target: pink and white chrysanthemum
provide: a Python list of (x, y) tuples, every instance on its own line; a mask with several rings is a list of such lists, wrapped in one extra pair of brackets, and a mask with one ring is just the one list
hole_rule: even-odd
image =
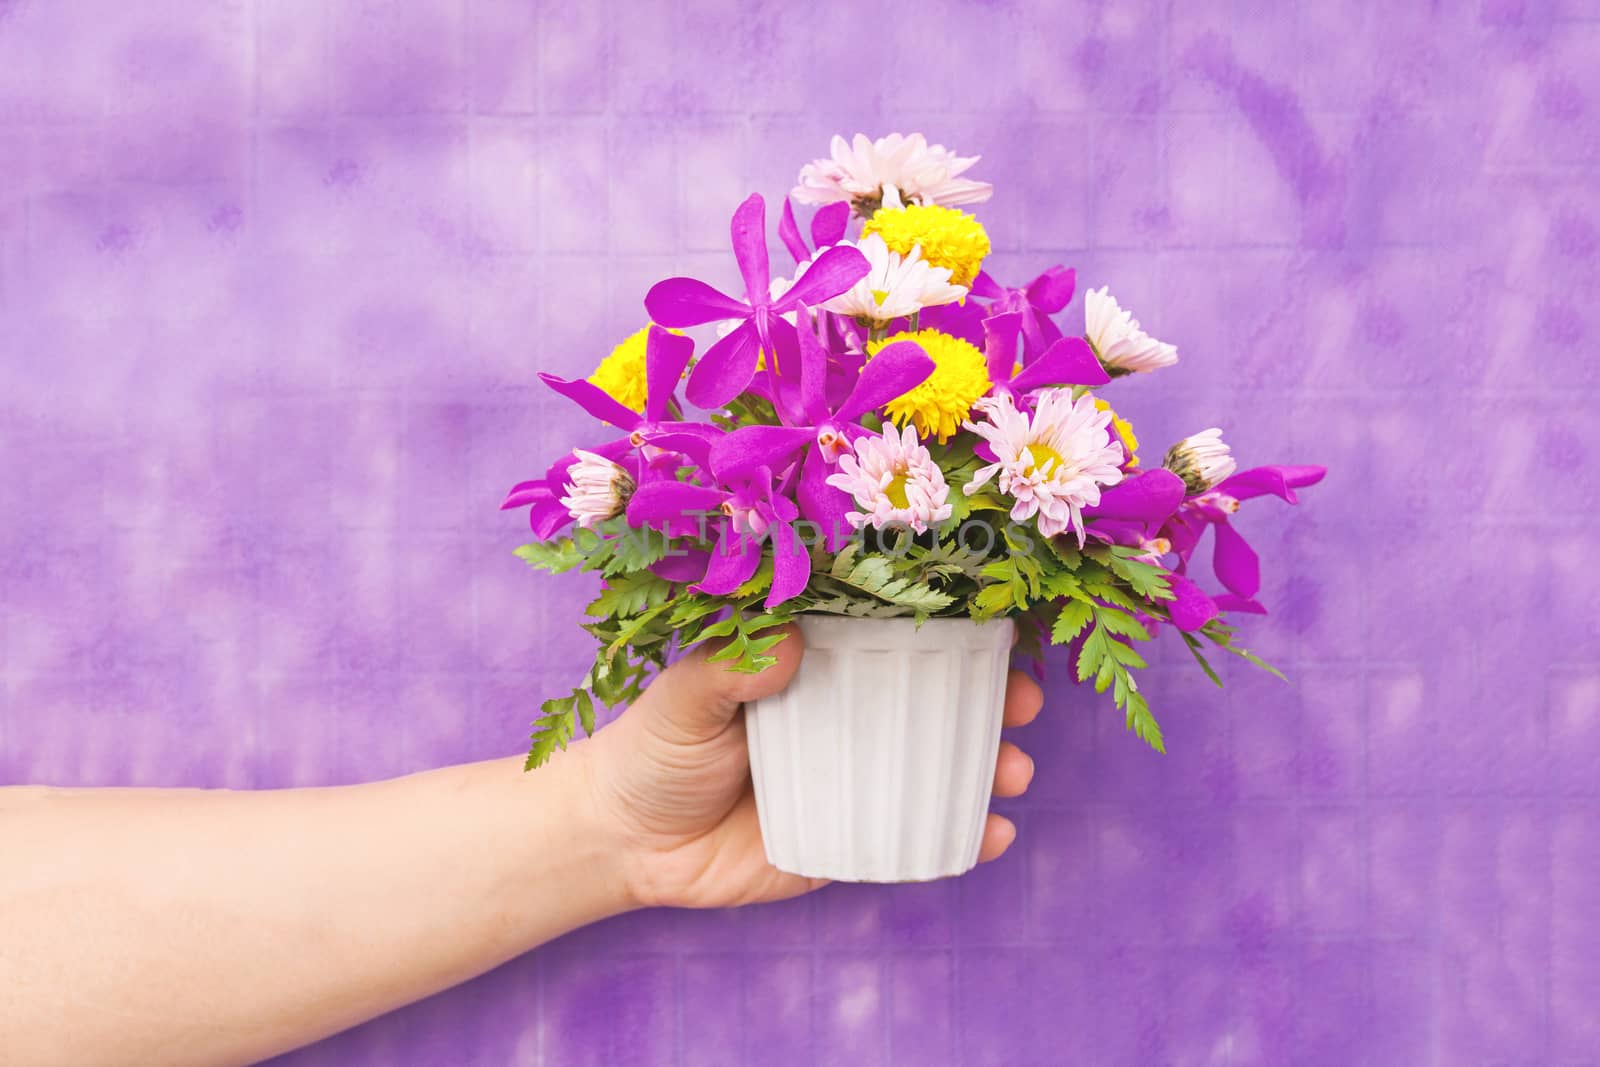
[(859, 510), (846, 513), (853, 530), (869, 524), (877, 529), (895, 525), (907, 526), (919, 534), (950, 517), (953, 509), (948, 502), (948, 486), (942, 473), (909, 424), (899, 431), (891, 424), (884, 425), (881, 436), (866, 436), (854, 443), (854, 455), (846, 453), (839, 457), (840, 472), (827, 477), (827, 484), (853, 495)]
[(979, 402), (988, 422), (965, 424), (988, 443), (997, 461), (979, 469), (963, 491), (970, 495), (995, 477), (1000, 490), (1014, 499), (1010, 517), (1020, 521), (1037, 515), (1039, 533), (1051, 538), (1071, 528), (1082, 546), (1085, 540), (1081, 509), (1099, 503), (1101, 489), (1122, 481), (1123, 449), (1109, 429), (1112, 412), (1098, 410), (1091, 394), (1073, 399), (1071, 389), (1049, 389), (1038, 392), (1031, 417), (1016, 408), (1009, 394)]
[(590, 528), (621, 513), (633, 491), (635, 483), (621, 466), (603, 457), (577, 448), (574, 453), (578, 461), (568, 469), (568, 481), (564, 486), (565, 495), (559, 501), (571, 514), (579, 527)]
[(1227, 443), (1223, 441), (1221, 428), (1213, 427), (1190, 436), (1170, 448), (1166, 454), (1164, 465), (1183, 480), (1191, 494), (1203, 493), (1224, 481), (1236, 471), (1237, 464)]
[(1149, 336), (1129, 311), (1123, 308), (1110, 293), (1107, 286), (1085, 293), (1086, 336), (1104, 366), (1113, 374), (1140, 373), (1152, 371), (1175, 364), (1178, 360), (1176, 347)]
[(992, 184), (961, 177), (980, 157), (961, 157), (941, 145), (929, 145), (921, 133), (905, 136), (897, 133), (873, 140), (859, 133), (849, 142), (835, 134), (830, 145), (831, 158), (815, 160), (803, 167), (791, 196), (800, 203), (820, 204), (847, 201), (860, 205), (879, 201), (885, 207), (900, 207), (909, 202), (925, 205), (959, 206), (984, 202), (992, 196)]

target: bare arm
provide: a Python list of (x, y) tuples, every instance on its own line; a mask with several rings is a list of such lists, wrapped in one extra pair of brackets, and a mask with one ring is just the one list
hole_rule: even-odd
[(249, 793), (177, 790), (0, 789), (0, 1047), (4, 1061), (43, 1065), (248, 1063), (332, 1033), (467, 979), (566, 931), (630, 907), (630, 898), (606, 835), (595, 823), (582, 744), (536, 775), (523, 775), (519, 759), (473, 764), (362, 786)]
[[(470, 978), (575, 927), (642, 905), (721, 906), (786, 898), (821, 884), (773, 869), (764, 858), (750, 785), (740, 703), (786, 685), (802, 654), (794, 636), (778, 646), (779, 665), (758, 676), (734, 675), (696, 654), (670, 668), (621, 719), (532, 774), (522, 774), (520, 759), (479, 763), (360, 786), (270, 791), (0, 789), (0, 1062), (35, 1065), (243, 1065), (304, 1044)], [(1031, 761), (1008, 742), (1001, 750), (995, 793), (1016, 796), (1031, 778)], [(1007, 694), (1006, 722), (1017, 726), (1036, 715), (1043, 697), (1031, 682), (1015, 674)], [(981, 858), (999, 856), (1015, 835), (1010, 823), (992, 814)]]

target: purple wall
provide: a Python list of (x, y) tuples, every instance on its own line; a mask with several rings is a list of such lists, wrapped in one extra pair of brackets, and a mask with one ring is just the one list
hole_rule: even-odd
[(539, 694), (568, 684), (581, 583), (535, 578), (508, 554), (526, 529), (495, 509), (503, 490), (567, 445), (582, 423), (534, 382), (537, 369), (579, 374), (639, 320), (646, 284), (678, 271), (732, 280), (725, 218), (750, 188), (777, 197), (832, 132), (915, 130), (984, 156), (996, 268), (1016, 278), (1059, 260), (1112, 287), (1185, 356), (1180, 367), (1116, 392), (1155, 446), (1217, 421), (1247, 460), (1328, 463), (1333, 473), (1297, 513), (1261, 503), (1243, 521), (1265, 556), (1275, 617), (1254, 632), (1296, 685), (1235, 672), (1220, 695), (1169, 649), (1150, 679), (1172, 754), (1154, 758), (1093, 695), (1057, 685), (1042, 719), (1018, 738), (1039, 761), (1011, 855), (959, 882), (889, 889), (838, 886), (799, 902), (726, 914), (640, 914), (584, 931), (478, 981), (282, 1061), (286, 1064), (1196, 1064), (1599, 1064), (1600, 652), (1592, 511), (1598, 502), (1600, 277), (1600, 4), (1587, 0), (1396, 3), (939, 3), (900, 18), (872, 5), (628, 3), (0, 0), (0, 781), (264, 786), (351, 781), (518, 750)]

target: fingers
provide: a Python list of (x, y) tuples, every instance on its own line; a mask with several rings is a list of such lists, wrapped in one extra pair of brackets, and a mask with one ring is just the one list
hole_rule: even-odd
[[(992, 793), (998, 797), (1016, 797), (1024, 793), (1031, 782), (1034, 772), (1034, 761), (1011, 742), (1003, 741), (998, 752)], [(1003, 723), (1007, 728), (1025, 725), (1038, 716), (1043, 704), (1043, 693), (1039, 685), (1023, 672), (1014, 670), (1009, 673), (1004, 706)], [(988, 862), (1001, 856), (1015, 840), (1017, 833), (1016, 825), (1005, 817), (992, 812), (987, 817), (979, 855), (979, 862)]]
[(1029, 785), (1034, 774), (1034, 761), (1011, 742), (1003, 742), (998, 753), (993, 788), (993, 796), (1008, 798), (1022, 795)]
[(978, 857), (979, 863), (992, 861), (1002, 855), (1016, 838), (1017, 828), (1008, 818), (989, 812)]
[(803, 656), (803, 640), (797, 627), (784, 626), (785, 638), (768, 651), (778, 662), (756, 675), (731, 671), (727, 662), (712, 662), (708, 657), (714, 650), (701, 646), (668, 668), (651, 685), (633, 709), (661, 718), (686, 740), (715, 736), (728, 725), (742, 703), (778, 692), (791, 680)]
[(1007, 727), (1025, 726), (1037, 716), (1043, 705), (1043, 692), (1039, 685), (1022, 671), (1014, 670), (1009, 673), (1005, 697), (1003, 723)]

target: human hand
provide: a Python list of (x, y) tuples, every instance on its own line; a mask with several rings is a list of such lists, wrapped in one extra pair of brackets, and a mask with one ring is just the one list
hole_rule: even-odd
[[(644, 906), (720, 907), (790, 898), (826, 883), (777, 870), (766, 861), (750, 776), (742, 703), (779, 691), (789, 682), (803, 657), (803, 638), (793, 629), (772, 651), (779, 661), (761, 674), (738, 674), (707, 660), (703, 646), (667, 669), (621, 717), (586, 744), (600, 824), (616, 836), (632, 898)], [(1033, 761), (1008, 740), (999, 749), (993, 789), (995, 796), (1012, 797), (1024, 793), (1033, 775)], [(1040, 687), (1020, 671), (1011, 671), (1005, 696), (1004, 725), (1017, 727), (1032, 721), (1043, 705)], [(980, 863), (1000, 856), (1016, 836), (1015, 825), (1000, 815), (989, 813), (980, 852)]]

